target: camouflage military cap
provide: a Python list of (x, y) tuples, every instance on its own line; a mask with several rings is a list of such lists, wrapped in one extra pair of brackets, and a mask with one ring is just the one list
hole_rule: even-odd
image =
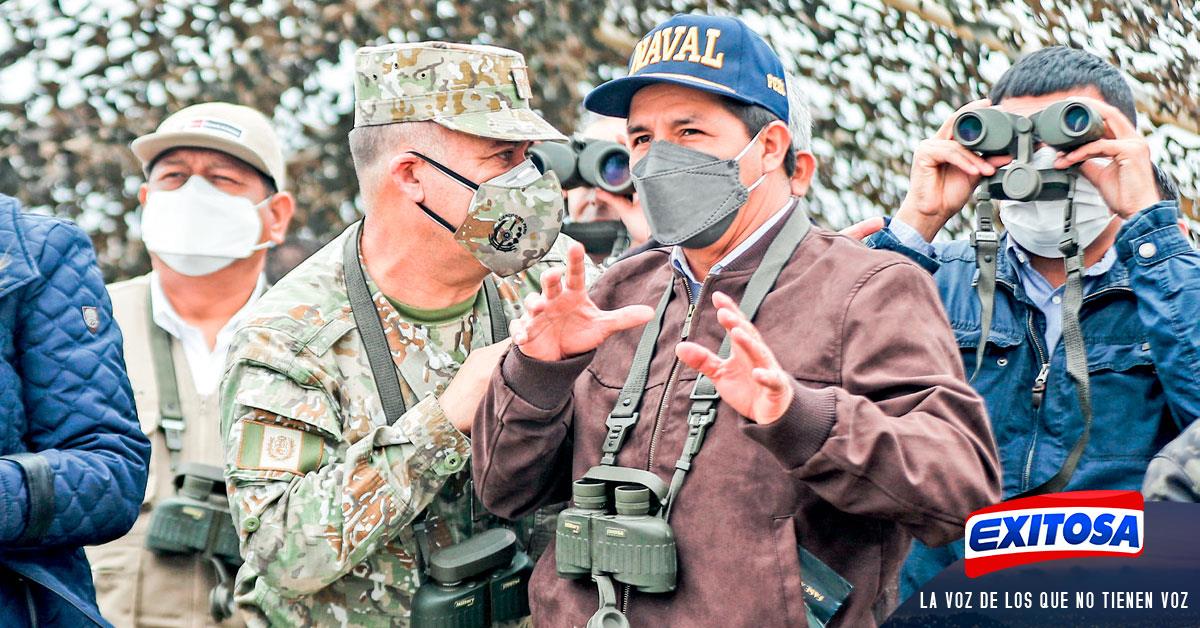
[(355, 100), (355, 127), (405, 122), (432, 120), (449, 129), (487, 138), (512, 141), (567, 140), (564, 136), (529, 107), (532, 90), (524, 57), (519, 53), (499, 47), (439, 42), (420, 42), (360, 48), (356, 53)]

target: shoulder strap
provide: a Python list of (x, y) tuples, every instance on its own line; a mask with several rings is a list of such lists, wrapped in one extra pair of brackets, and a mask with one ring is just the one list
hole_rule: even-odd
[[(797, 206), (767, 251), (762, 261), (751, 277), (739, 306), (747, 319), (753, 321), (760, 306), (774, 286), (783, 269), (811, 229), (811, 223), (805, 211)], [(719, 395), (711, 379), (701, 374), (697, 379), (690, 396), (692, 402), (688, 416), (689, 432), (674, 473), (662, 512), (664, 519), (669, 518), (670, 510), (691, 466), (692, 461), (701, 449), (708, 428), (715, 421)], [(724, 360), (730, 355), (731, 341), (728, 333), (723, 340), (717, 355)]]
[(1089, 442), (1092, 422), (1092, 410), (1090, 396), (1090, 383), (1085, 345), (1078, 316), (1082, 305), (1082, 275), (1084, 268), (1084, 250), (1078, 244), (1078, 233), (1075, 227), (1074, 196), (1077, 177), (1072, 177), (1069, 185), (1064, 220), (1064, 237), (1058, 248), (1064, 255), (1064, 263), (1067, 277), (1062, 303), (1062, 339), (1065, 351), (1067, 372), (1075, 382), (1077, 395), (1084, 422), (1081, 434), (1056, 474), (1044, 483), (1017, 496), (1024, 497), (1063, 491), (1069, 483)]
[(353, 227), (344, 246), (343, 265), (346, 285), (354, 319), (364, 346), (387, 422), (392, 425), (405, 413), (406, 409), (398, 376), (381, 320), (367, 285), (365, 275), (360, 262), (360, 246), (359, 239), (363, 224), (361, 220)]
[(498, 343), (508, 338), (508, 318), (500, 298), (494, 275), (490, 275), (483, 281), (483, 286), (491, 328), (491, 343)]
[(149, 288), (146, 292), (146, 312), (151, 356), (154, 367), (159, 406), (159, 427), (163, 432), (168, 452), (170, 468), (173, 472), (178, 466), (182, 448), (185, 420), (180, 399), (177, 376), (172, 351), (172, 339), (169, 333), (158, 325), (154, 319), (151, 292)]
[(987, 186), (983, 185), (976, 194), (976, 215), (977, 227), (971, 237), (972, 245), (975, 249), (978, 269), (977, 292), (981, 307), (981, 323), (980, 334), (976, 350), (976, 365), (968, 383), (973, 383), (981, 369), (994, 313), (994, 302), (997, 273), (997, 260), (999, 248), (998, 236), (994, 228), (994, 206), (991, 201)]
[(606, 419), (608, 432), (602, 445), (601, 465), (613, 465), (617, 454), (623, 445), (629, 429), (638, 421), (639, 415), (637, 411), (644, 395), (649, 368), (668, 304), (674, 291), (674, 277), (669, 282), (656, 308), (654, 318), (647, 324), (639, 341), (627, 379), (618, 398), (617, 404)]

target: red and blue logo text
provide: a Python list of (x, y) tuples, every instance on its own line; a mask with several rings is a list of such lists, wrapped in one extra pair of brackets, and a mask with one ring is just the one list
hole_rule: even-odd
[(1049, 560), (1095, 556), (1139, 556), (1143, 551), (1144, 530), (1143, 525), (1144, 503), (1142, 495), (1135, 491), (1114, 491), (1108, 490), (1060, 493), (1012, 500), (976, 511), (967, 519), (965, 539), (965, 569), (967, 577), (975, 577), (1009, 567)]

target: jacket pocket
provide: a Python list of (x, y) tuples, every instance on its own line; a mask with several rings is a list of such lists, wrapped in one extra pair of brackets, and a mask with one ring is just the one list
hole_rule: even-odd
[(792, 516), (773, 517), (772, 527), (778, 572), (777, 576), (779, 600), (787, 626), (807, 627), (796, 531)]

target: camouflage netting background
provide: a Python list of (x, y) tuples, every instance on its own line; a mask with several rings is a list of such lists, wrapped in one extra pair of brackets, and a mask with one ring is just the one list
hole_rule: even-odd
[[(222, 99), (258, 108), (273, 116), (290, 152), (289, 170), (301, 208), (293, 227), (308, 236), (329, 238), (355, 217), (356, 185), (346, 140), (352, 121), (352, 53), (358, 45), (432, 38), (495, 44), (520, 49), (529, 58), (537, 106), (562, 130), (574, 130), (582, 97), (592, 86), (621, 72), (636, 38), (673, 12), (697, 10), (739, 14), (769, 38), (802, 80), (815, 116), (814, 149), (821, 165), (812, 205), (820, 220), (834, 226), (895, 210), (906, 188), (908, 160), (917, 141), (932, 132), (959, 104), (980, 97), (1020, 53), (1058, 42), (1083, 47), (1118, 63), (1137, 84), (1144, 129), (1151, 134), (1156, 158), (1180, 181), (1186, 197), (1195, 198), (1200, 177), (1200, 63), (1200, 9), (1183, 2), (1156, 0), (1013, 0), (999, 4), (976, 0), (751, 0), (742, 2), (678, 0), (489, 0), (470, 2), (439, 0), (140, 0), (0, 0), (0, 192), (17, 196), (31, 209), (74, 218), (92, 234), (108, 279), (128, 277), (148, 269), (148, 258), (137, 239), (136, 188), (143, 178), (127, 144), (183, 105)], [(1200, 225), (1196, 204), (1184, 203), (1195, 227)], [(952, 233), (964, 233), (966, 216), (947, 226)]]

